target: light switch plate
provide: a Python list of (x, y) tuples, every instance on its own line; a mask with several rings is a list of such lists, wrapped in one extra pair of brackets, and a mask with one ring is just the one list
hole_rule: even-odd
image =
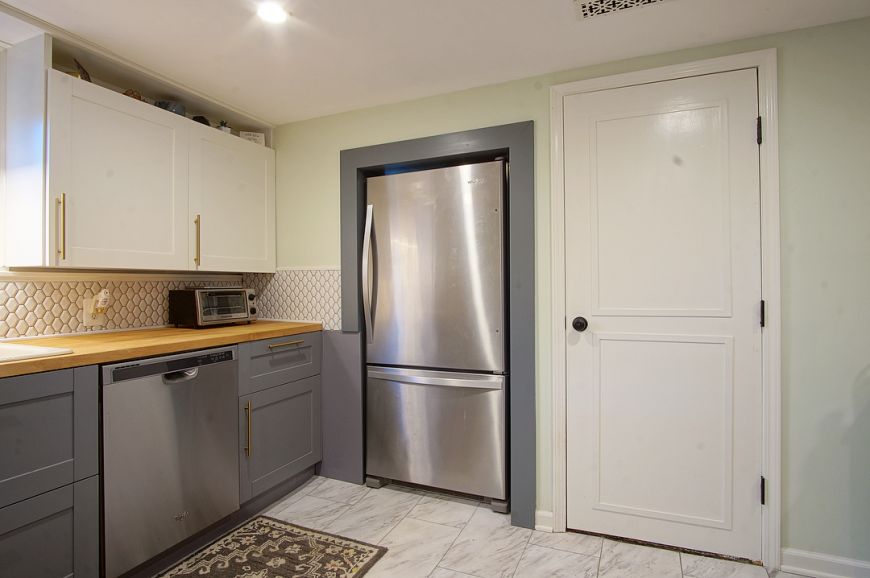
[(107, 323), (106, 314), (102, 313), (94, 314), (93, 311), (95, 298), (85, 298), (83, 301), (83, 323), (85, 327), (105, 326)]

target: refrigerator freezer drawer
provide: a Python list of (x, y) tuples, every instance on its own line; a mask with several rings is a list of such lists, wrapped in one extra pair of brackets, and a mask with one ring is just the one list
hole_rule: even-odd
[(367, 475), (407, 482), (502, 500), (506, 499), (505, 406), (505, 377), (447, 372), (404, 370), (369, 367), (367, 385)]

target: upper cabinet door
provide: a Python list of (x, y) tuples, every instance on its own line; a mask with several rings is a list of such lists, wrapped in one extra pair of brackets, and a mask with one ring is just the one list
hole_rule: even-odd
[(274, 150), (204, 126), (196, 125), (191, 128), (190, 151), (190, 258), (189, 267), (204, 271), (261, 272), (274, 272), (276, 267), (275, 244), (275, 156)]
[(48, 210), (49, 264), (64, 267), (80, 267), (179, 270), (188, 269), (188, 154), (189, 120), (51, 69), (48, 90)]

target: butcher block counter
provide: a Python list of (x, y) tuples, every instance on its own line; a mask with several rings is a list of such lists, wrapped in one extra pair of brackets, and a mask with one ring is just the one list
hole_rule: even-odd
[(322, 324), (310, 322), (257, 321), (251, 324), (226, 326), (201, 329), (173, 328), (162, 328), (86, 334), (11, 341), (8, 343), (20, 343), (30, 345), (71, 349), (72, 353), (61, 355), (0, 363), (0, 378), (82, 366), (109, 363), (126, 360), (236, 344), (246, 342), (294, 335), (322, 330)]

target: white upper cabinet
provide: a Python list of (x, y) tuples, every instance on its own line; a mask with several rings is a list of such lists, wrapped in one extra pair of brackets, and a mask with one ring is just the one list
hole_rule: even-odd
[(275, 272), (275, 154), (272, 149), (244, 140), (105, 88), (52, 69), (52, 39), (45, 35), (26, 41), (7, 50), (7, 187), (2, 226), (5, 243), (4, 265), (11, 267), (40, 267), (227, 272)]
[(51, 69), (48, 84), (48, 123), (49, 145), (48, 164), (49, 232), (49, 264), (61, 267), (184, 270), (188, 268), (188, 144), (189, 120)]
[(190, 240), (191, 254), (190, 266), (205, 271), (275, 272), (275, 154), (273, 150), (207, 127), (193, 125), (190, 134), (190, 219), (194, 226)]

